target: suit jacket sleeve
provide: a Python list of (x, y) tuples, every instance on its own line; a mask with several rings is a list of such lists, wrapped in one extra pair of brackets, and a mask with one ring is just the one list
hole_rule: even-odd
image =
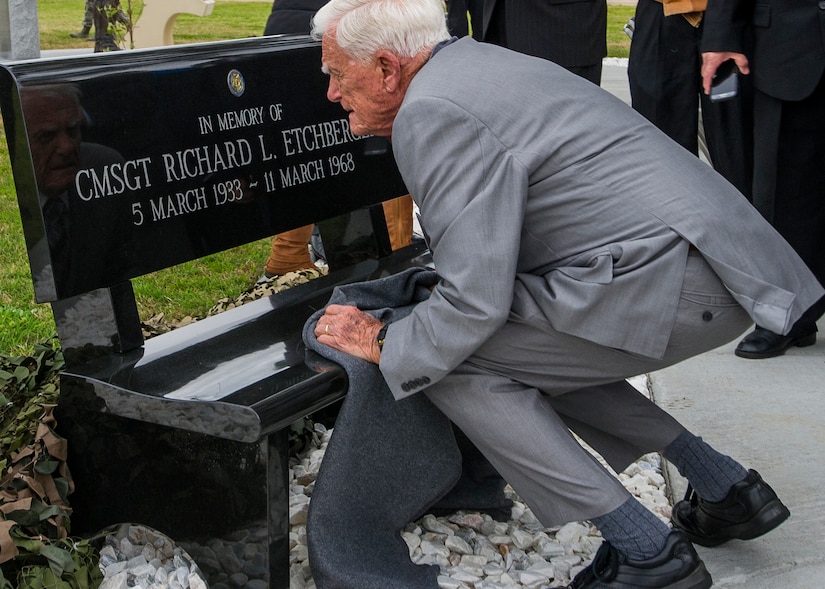
[(511, 307), (527, 188), (527, 171), (514, 155), (508, 152), (481, 122), (461, 108), (447, 100), (429, 97), (410, 100), (409, 94), (393, 126), (393, 148), (403, 179), (420, 208), (422, 226), (428, 237), (436, 269), (441, 278), (429, 299), (418, 305), (410, 316), (390, 326), (379, 365), (396, 399), (406, 396), (437, 381), (457, 367), (506, 322)]

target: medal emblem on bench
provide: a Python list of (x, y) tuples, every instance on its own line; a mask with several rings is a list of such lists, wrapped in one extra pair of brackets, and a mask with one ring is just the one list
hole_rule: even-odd
[(227, 82), (230, 92), (237, 97), (239, 97), (245, 92), (245, 81), (242, 74), (236, 68), (229, 71), (227, 78)]

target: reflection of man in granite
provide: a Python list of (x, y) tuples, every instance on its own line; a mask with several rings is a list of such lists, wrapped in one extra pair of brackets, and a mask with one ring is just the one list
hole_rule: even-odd
[(79, 89), (71, 84), (30, 86), (21, 90), (21, 98), (32, 159), (56, 289), (60, 298), (94, 289), (95, 276), (109, 267), (109, 253), (113, 249), (100, 244), (110, 243), (118, 228), (115, 201), (83, 202), (75, 190), (75, 176), (80, 169), (123, 160), (115, 150), (102, 145), (82, 142), (82, 129), (86, 121), (86, 116), (81, 106)]

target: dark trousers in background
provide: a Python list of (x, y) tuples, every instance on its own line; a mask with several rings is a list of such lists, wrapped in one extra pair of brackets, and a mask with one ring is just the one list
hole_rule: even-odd
[(825, 75), (823, 75), (813, 93), (802, 101), (782, 101), (756, 90), (755, 95), (755, 152), (756, 172), (754, 178), (754, 204), (791, 245), (813, 272), (821, 284), (825, 284)]
[(664, 16), (662, 4), (653, 0), (638, 0), (635, 26), (630, 52), (628, 71), (632, 106), (674, 140), (694, 154), (698, 154), (698, 139), (700, 106), (705, 139), (712, 166), (750, 199), (753, 169), (752, 100), (752, 87), (749, 77), (740, 75), (740, 88), (738, 98), (713, 104), (703, 93), (701, 87), (701, 56), (699, 48), (702, 26), (694, 27), (681, 15)]

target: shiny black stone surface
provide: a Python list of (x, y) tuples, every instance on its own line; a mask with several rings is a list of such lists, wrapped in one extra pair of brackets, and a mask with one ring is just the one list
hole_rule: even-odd
[[(242, 40), (0, 64), (0, 99), (38, 301), (53, 301), (73, 296), (325, 218), (331, 218), (406, 193), (385, 139), (356, 137), (350, 134), (345, 111), (326, 99), (327, 77), (320, 70), (320, 46), (306, 37), (268, 37)], [(56, 196), (64, 203), (67, 229), (51, 232), (44, 204)], [(75, 150), (57, 165), (53, 159), (59, 140), (62, 151)], [(47, 235), (52, 245), (66, 243), (57, 254), (45, 241)]]
[(99, 411), (98, 399), (91, 385), (75, 379), (65, 379), (61, 385), (60, 427), (70, 441), (68, 460), (77, 490), (70, 496), (73, 513), (71, 519), (73, 534), (90, 534), (119, 522), (142, 523), (165, 533), (192, 555), (210, 583), (225, 581), (230, 574), (241, 571), (229, 566), (226, 555), (215, 554), (215, 546), (242, 546), (247, 557), (239, 563), (248, 578), (265, 581), (271, 589), (287, 589), (289, 585), (288, 571), (288, 475), (286, 430), (265, 437), (260, 441), (248, 443), (232, 441), (161, 425), (145, 423)]

